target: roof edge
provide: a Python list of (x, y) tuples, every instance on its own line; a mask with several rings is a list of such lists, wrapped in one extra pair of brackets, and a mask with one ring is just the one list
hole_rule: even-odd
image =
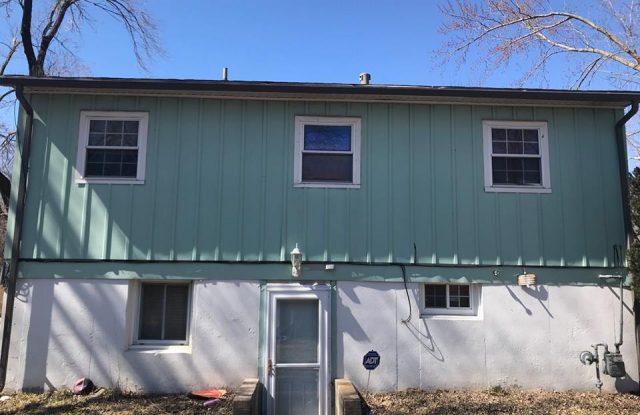
[(444, 86), (415, 86), (407, 85), (315, 83), (252, 81), (229, 81), (182, 79), (111, 78), (49, 77), (37, 77), (11, 75), (0, 77), (0, 86), (16, 86), (21, 85), (28, 89), (40, 91), (57, 90), (61, 92), (72, 90), (76, 92), (84, 90), (106, 93), (112, 91), (132, 93), (138, 92), (224, 94), (239, 97), (247, 95), (267, 97), (271, 94), (298, 96), (311, 95), (338, 97), (366, 100), (372, 98), (386, 100), (397, 98), (405, 101), (413, 99), (420, 101), (427, 99), (443, 100), (448, 98), (456, 101), (470, 98), (475, 101), (484, 100), (491, 101), (495, 100), (585, 102), (597, 105), (616, 106), (623, 107), (640, 100), (640, 91), (573, 90), (512, 88), (499, 88)]

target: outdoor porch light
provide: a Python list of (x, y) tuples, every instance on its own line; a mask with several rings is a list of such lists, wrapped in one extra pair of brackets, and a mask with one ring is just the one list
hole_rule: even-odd
[(290, 255), (292, 267), (292, 276), (295, 277), (299, 277), (301, 276), (301, 272), (302, 254), (298, 247), (298, 246), (297, 242), (295, 248), (291, 251)]

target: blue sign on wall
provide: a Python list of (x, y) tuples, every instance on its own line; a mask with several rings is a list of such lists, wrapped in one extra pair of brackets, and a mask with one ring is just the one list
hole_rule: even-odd
[(380, 356), (376, 351), (372, 350), (370, 351), (364, 355), (362, 365), (368, 370), (373, 370), (377, 368), (379, 366), (380, 362)]

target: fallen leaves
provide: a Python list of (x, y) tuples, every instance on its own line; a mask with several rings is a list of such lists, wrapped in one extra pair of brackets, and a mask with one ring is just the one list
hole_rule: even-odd
[(413, 390), (391, 393), (368, 393), (362, 394), (366, 402), (375, 415), (426, 415), (499, 414), (558, 414), (585, 414), (604, 415), (623, 414), (627, 415), (640, 414), (640, 397), (632, 394), (614, 394), (591, 392), (557, 392), (553, 391), (509, 389), (495, 387), (488, 390), (480, 391), (461, 390), (453, 391), (442, 390), (434, 391)]

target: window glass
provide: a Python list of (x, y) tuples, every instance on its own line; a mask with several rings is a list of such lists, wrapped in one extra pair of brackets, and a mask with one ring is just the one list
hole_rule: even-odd
[(304, 125), (304, 150), (311, 150), (350, 151), (351, 149), (351, 126), (310, 125)]
[(466, 308), (470, 307), (470, 300), (469, 285), (449, 285), (449, 307), (454, 308), (456, 307), (461, 308)]
[(141, 286), (139, 329), (138, 337), (139, 341), (147, 340), (160, 341), (186, 341), (188, 321), (190, 286), (186, 284), (168, 284), (146, 283)]
[(471, 316), (480, 317), (481, 284), (424, 284), (424, 307), (422, 310), (422, 316)]
[(425, 304), (426, 308), (445, 308), (447, 303), (446, 290), (446, 285), (425, 285)]
[[(80, 135), (77, 161), (78, 181), (83, 182), (97, 182), (101, 183), (110, 182), (143, 183), (146, 145), (146, 137), (148, 122), (148, 114), (143, 112), (115, 112), (83, 111), (81, 115)], [(128, 179), (123, 181), (117, 179)]]
[(352, 182), (352, 155), (348, 154), (330, 154), (304, 153), (302, 157), (302, 180), (306, 182), (320, 181), (335, 182)]
[(143, 284), (142, 288), (141, 301), (140, 324), (140, 330), (139, 339), (162, 339), (162, 326), (164, 302), (164, 285), (148, 284)]
[(491, 171), (494, 185), (537, 186), (542, 185), (542, 158), (540, 152), (539, 133), (538, 129), (516, 128), (491, 128)]
[(295, 139), (294, 182), (296, 186), (323, 187), (358, 187), (360, 183), (360, 128), (361, 122), (360, 118), (338, 117), (325, 117), (295, 116)]

